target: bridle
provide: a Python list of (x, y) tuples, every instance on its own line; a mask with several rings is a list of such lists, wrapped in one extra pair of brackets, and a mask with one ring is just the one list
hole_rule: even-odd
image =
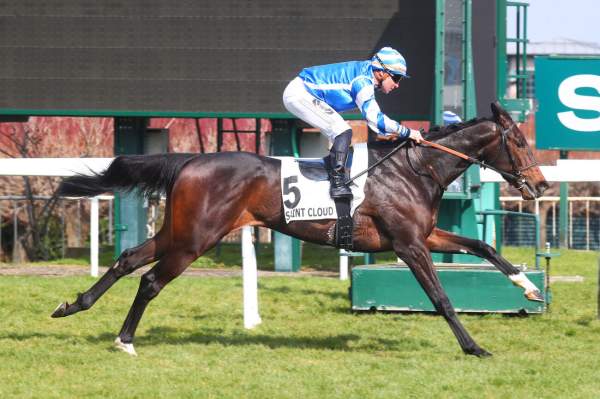
[[(513, 121), (510, 126), (505, 129), (500, 129), (501, 147), (507, 155), (511, 166), (511, 172), (506, 172), (489, 164), (496, 162), (501, 152), (498, 152), (493, 161), (487, 163), (476, 158), (467, 155), (460, 152), (434, 142), (423, 140), (422, 143), (429, 146), (451, 154), (467, 161), (473, 164), (476, 164), (485, 169), (486, 168), (493, 170), (501, 175), (516, 188), (520, 190), (528, 183), (521, 173), (539, 164), (535, 161), (531, 164), (521, 168), (518, 167), (512, 153), (508, 150), (508, 134), (516, 125)], [(441, 181), (437, 175), (433, 173), (429, 176), (418, 172), (410, 163), (410, 158), (408, 158), (411, 168), (419, 175), (431, 177), (435, 181), (442, 187)], [(430, 174), (434, 170), (429, 164)], [(496, 123), (496, 125), (501, 126)]]
[[(505, 129), (500, 129), (501, 146), (508, 157), (512, 169), (511, 173), (498, 170), (498, 169), (480, 161), (480, 166), (489, 168), (497, 172), (510, 181), (514, 181), (514, 186), (520, 190), (527, 182), (521, 173), (538, 165), (538, 162), (535, 160), (529, 165), (519, 168), (517, 165), (512, 153), (508, 150), (508, 134), (517, 125), (513, 122), (511, 122), (510, 126)], [(489, 163), (495, 163), (500, 155), (499, 151), (493, 161)]]
[[(539, 164), (536, 160), (531, 164), (521, 168), (518, 167), (514, 158), (508, 147), (508, 134), (516, 125), (513, 121), (510, 126), (505, 129), (501, 129), (500, 134), (502, 147), (508, 156), (512, 171), (510, 172), (503, 171), (485, 162), (452, 149), (437, 143), (423, 140), (422, 143), (429, 146), (451, 154), (483, 168), (491, 169), (501, 175), (515, 187), (520, 190), (527, 184), (526, 180), (521, 173)], [(347, 185), (363, 174), (368, 172), (389, 158), (402, 147), (408, 143), (408, 139), (393, 148), (390, 152), (368, 168), (345, 182), (344, 184)], [(408, 155), (408, 146), (407, 148), (407, 158), (412, 169), (419, 175), (430, 177), (435, 181), (444, 189), (442, 182), (430, 165), (429, 166), (431, 175), (426, 175), (418, 172), (413, 166)], [(492, 163), (496, 162), (501, 152), (498, 152)], [(501, 127), (498, 123), (495, 124)]]

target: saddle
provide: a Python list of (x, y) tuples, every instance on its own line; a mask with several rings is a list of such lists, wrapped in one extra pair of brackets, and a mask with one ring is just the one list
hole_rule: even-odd
[[(351, 251), (353, 248), (353, 220), (350, 214), (351, 206), (350, 199), (334, 199), (338, 218), (335, 225), (335, 236), (333, 242), (335, 246)], [(329, 162), (329, 155), (320, 159), (298, 159), (300, 173), (306, 178), (315, 181), (322, 181), (329, 180), (329, 174), (331, 162)], [(351, 147), (349, 151), (345, 167), (346, 179), (349, 179), (353, 156), (353, 148)]]

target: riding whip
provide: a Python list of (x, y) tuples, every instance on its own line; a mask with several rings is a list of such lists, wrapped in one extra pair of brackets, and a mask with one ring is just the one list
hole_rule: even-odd
[(348, 180), (344, 182), (344, 185), (347, 185), (351, 183), (356, 179), (366, 173), (367, 173), (390, 157), (407, 143), (407, 140), (402, 142), (395, 147), (387, 154), (379, 160), (369, 167)]

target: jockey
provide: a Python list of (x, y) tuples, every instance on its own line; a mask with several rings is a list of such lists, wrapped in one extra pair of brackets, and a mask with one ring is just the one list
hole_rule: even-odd
[(330, 152), (331, 179), (330, 197), (335, 198), (352, 198), (351, 190), (345, 185), (345, 165), (352, 136), (352, 129), (339, 113), (358, 108), (367, 122), (368, 126), (382, 138), (388, 140), (398, 139), (403, 140), (409, 138), (419, 143), (423, 139), (419, 131), (410, 129), (391, 119), (382, 113), (375, 99), (375, 88), (387, 94), (399, 87), (399, 82), (404, 78), (408, 78), (405, 59), (399, 52), (390, 47), (383, 47), (370, 60), (345, 62), (311, 67), (303, 69), (298, 76), (288, 84), (283, 94), (283, 101), (287, 110), (302, 120), (320, 130), (333, 143)]

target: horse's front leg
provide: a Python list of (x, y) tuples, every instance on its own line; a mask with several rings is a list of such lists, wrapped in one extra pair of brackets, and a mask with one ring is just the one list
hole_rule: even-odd
[(394, 241), (394, 250), (398, 256), (407, 264), (431, 301), (437, 312), (445, 318), (458, 341), (463, 351), (467, 354), (482, 357), (491, 355), (490, 353), (478, 346), (460, 322), (455, 311), (442, 287), (437, 274), (434, 268), (430, 253), (424, 241), (416, 240), (412, 242), (403, 241)]
[(524, 289), (524, 294), (527, 299), (533, 301), (539, 301), (543, 302), (544, 298), (540, 290), (529, 280), (527, 276), (505, 259), (498, 254), (492, 247), (483, 241), (460, 236), (454, 234), (437, 228), (436, 227), (427, 239), (426, 244), (430, 251), (449, 253), (466, 253), (480, 257), (488, 261), (504, 274), (516, 285)]

